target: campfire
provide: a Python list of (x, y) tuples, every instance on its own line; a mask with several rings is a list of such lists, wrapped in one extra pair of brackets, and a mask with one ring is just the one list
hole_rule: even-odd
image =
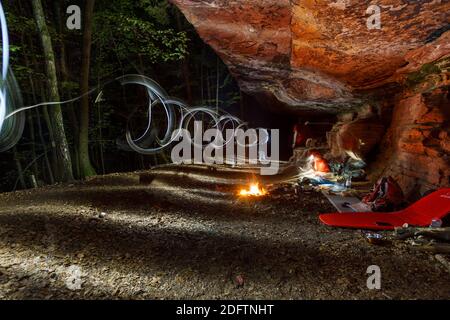
[(260, 187), (259, 183), (251, 183), (248, 189), (241, 189), (239, 193), (239, 196), (244, 197), (261, 197), (266, 195), (269, 193), (264, 188)]

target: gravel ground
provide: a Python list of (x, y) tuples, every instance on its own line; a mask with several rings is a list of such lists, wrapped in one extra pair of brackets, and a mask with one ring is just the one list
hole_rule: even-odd
[[(139, 173), (121, 174), (99, 177), (87, 182), (0, 195), (0, 298), (5, 299), (369, 299), (450, 299), (450, 273), (433, 255), (422, 253), (400, 243), (376, 247), (366, 242), (359, 231), (327, 228), (318, 222), (318, 213), (334, 211), (322, 195), (312, 192), (253, 200), (236, 198), (237, 185), (246, 183), (241, 171), (213, 171), (201, 168), (175, 168), (167, 167), (153, 171), (155, 179), (145, 184), (140, 183)], [(367, 267), (378, 264), (382, 273), (382, 290), (367, 290)]]

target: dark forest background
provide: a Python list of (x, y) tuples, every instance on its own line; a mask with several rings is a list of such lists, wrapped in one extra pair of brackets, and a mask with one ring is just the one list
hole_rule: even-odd
[[(24, 0), (4, 1), (12, 47), (12, 68), (19, 84), (25, 106), (47, 101), (63, 101), (79, 96), (88, 90), (124, 74), (142, 74), (154, 79), (166, 89), (170, 95), (181, 98), (191, 105), (216, 105), (217, 100), (221, 107), (231, 113), (239, 113), (241, 101), (239, 89), (223, 63), (211, 49), (201, 41), (194, 29), (176, 7), (163, 0), (88, 0), (82, 1)], [(147, 96), (138, 89), (111, 85), (103, 93), (103, 99), (96, 99), (98, 92), (68, 105), (43, 107), (28, 111), (26, 128), (20, 143), (13, 149), (0, 155), (1, 172), (0, 191), (8, 191), (86, 178), (93, 175), (145, 169), (168, 162), (168, 155), (163, 153), (156, 156), (145, 156), (124, 150), (118, 142), (123, 139), (129, 114), (137, 105), (146, 106)], [(82, 30), (69, 30), (65, 24), (70, 15), (66, 11), (71, 4), (81, 6)]]

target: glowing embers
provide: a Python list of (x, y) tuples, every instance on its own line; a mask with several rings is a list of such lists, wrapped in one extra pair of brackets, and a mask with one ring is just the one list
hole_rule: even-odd
[(239, 192), (239, 196), (242, 197), (262, 197), (267, 195), (268, 193), (269, 192), (265, 189), (261, 187), (259, 183), (254, 183), (250, 184), (248, 189), (241, 189)]

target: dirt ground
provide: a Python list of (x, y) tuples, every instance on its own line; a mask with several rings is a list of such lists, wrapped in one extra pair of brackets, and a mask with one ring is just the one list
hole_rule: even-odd
[[(301, 193), (294, 197), (270, 197), (260, 200), (243, 200), (236, 197), (237, 186), (245, 182), (241, 172), (223, 171), (214, 172), (201, 168), (174, 168), (168, 167), (153, 171), (155, 179), (144, 184), (140, 183), (138, 173), (120, 174), (96, 178), (89, 182), (0, 195), (0, 298), (7, 299), (309, 299), (450, 299), (450, 273), (433, 255), (422, 253), (401, 243), (384, 246), (370, 245), (362, 236), (360, 231), (328, 228), (318, 222), (318, 213), (335, 211), (320, 193)], [(367, 289), (367, 267), (378, 264), (382, 273), (382, 290)]]

